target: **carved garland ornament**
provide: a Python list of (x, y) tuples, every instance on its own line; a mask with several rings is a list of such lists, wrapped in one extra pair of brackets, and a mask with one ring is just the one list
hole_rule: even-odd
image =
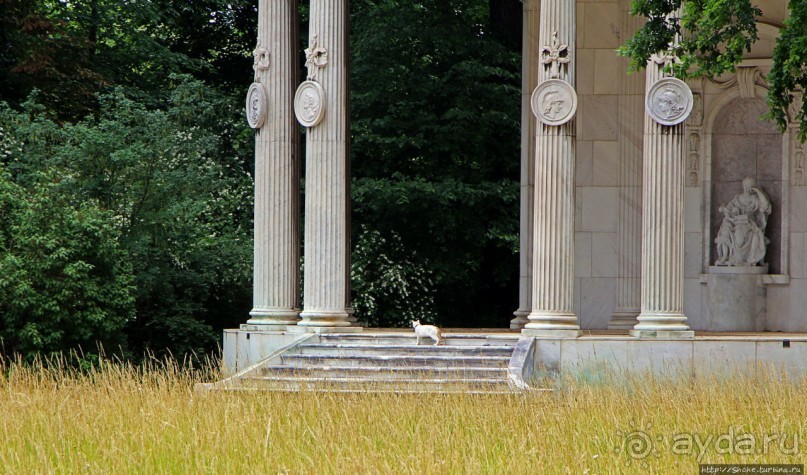
[(694, 101), (692, 93), (687, 84), (678, 79), (669, 77), (658, 80), (651, 87), (646, 96), (646, 110), (653, 120), (662, 125), (671, 126), (679, 124), (685, 121), (692, 111)]
[(269, 52), (264, 48), (257, 46), (253, 53), (254, 60), (253, 64), (254, 76), (254, 82), (260, 82), (260, 76), (262, 72), (269, 69)]
[(541, 83), (534, 91), (531, 97), (531, 108), (533, 112), (540, 121), (545, 124), (554, 126), (561, 125), (572, 119), (576, 111), (577, 105), (577, 96), (573, 87), (563, 80), (557, 79), (551, 79)]
[(555, 30), (552, 35), (551, 45), (547, 45), (543, 46), (542, 51), (543, 58), (541, 60), (542, 63), (550, 68), (549, 75), (550, 79), (556, 79), (560, 77), (560, 65), (567, 64), (571, 61), (568, 55), (568, 44), (562, 44), (558, 38), (558, 34)]
[(306, 60), (305, 65), (307, 69), (307, 79), (311, 81), (316, 81), (319, 69), (325, 67), (328, 63), (328, 54), (326, 49), (318, 45), (318, 34), (313, 34), (309, 47), (304, 50)]

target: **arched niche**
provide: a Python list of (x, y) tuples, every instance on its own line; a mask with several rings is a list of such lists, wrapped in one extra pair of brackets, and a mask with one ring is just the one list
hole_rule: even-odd
[(708, 260), (713, 266), (717, 253), (714, 241), (723, 218), (718, 208), (742, 190), (742, 180), (746, 177), (754, 177), (771, 198), (772, 210), (765, 234), (770, 241), (764, 261), (769, 264), (769, 274), (781, 274), (784, 270), (782, 259), (784, 243), (782, 225), (787, 208), (784, 190), (783, 165), (785, 160), (783, 136), (772, 122), (763, 120), (762, 116), (767, 110), (763, 93), (744, 97), (733, 88), (725, 94), (714, 104), (707, 125), (709, 141), (710, 175), (708, 207), (705, 211), (708, 233)]

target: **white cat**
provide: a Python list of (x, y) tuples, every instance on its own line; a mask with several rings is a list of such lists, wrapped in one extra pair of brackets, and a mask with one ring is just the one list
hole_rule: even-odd
[(426, 337), (430, 338), (435, 340), (434, 346), (441, 344), (442, 338), (442, 333), (441, 329), (433, 325), (421, 325), (419, 320), (415, 320), (417, 321), (412, 321), (412, 325), (415, 331), (416, 336), (417, 340), (417, 344), (420, 345), (421, 338)]

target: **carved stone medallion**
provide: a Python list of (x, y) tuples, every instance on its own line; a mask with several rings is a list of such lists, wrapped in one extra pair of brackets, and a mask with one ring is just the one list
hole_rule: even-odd
[(247, 94), (246, 105), (246, 114), (248, 123), (252, 129), (259, 129), (264, 124), (267, 113), (267, 98), (265, 90), (262, 84), (255, 82), (250, 87)]
[(652, 85), (647, 94), (646, 99), (646, 110), (653, 120), (662, 125), (671, 126), (679, 124), (685, 121), (691, 113), (694, 101), (692, 92), (686, 83), (676, 78), (664, 78), (657, 81)]
[(577, 107), (577, 96), (573, 87), (565, 81), (558, 79), (550, 79), (539, 84), (534, 91), (531, 97), (531, 108), (536, 117), (544, 124), (555, 126), (564, 124), (573, 118)]
[(305, 81), (298, 87), (294, 101), (294, 108), (296, 117), (300, 124), (306, 127), (313, 127), (320, 123), (324, 116), (326, 107), (325, 97), (325, 93), (320, 84), (314, 81)]

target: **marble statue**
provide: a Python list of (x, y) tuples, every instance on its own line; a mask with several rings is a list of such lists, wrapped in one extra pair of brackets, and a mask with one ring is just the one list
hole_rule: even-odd
[(727, 203), (718, 208), (724, 217), (715, 240), (717, 247), (717, 259), (715, 263), (718, 266), (755, 266), (761, 263), (766, 253), (766, 247), (769, 241), (764, 235), (768, 217), (771, 212), (771, 204), (767, 193), (758, 185), (753, 177), (748, 177), (743, 180), (743, 191), (735, 196)]

